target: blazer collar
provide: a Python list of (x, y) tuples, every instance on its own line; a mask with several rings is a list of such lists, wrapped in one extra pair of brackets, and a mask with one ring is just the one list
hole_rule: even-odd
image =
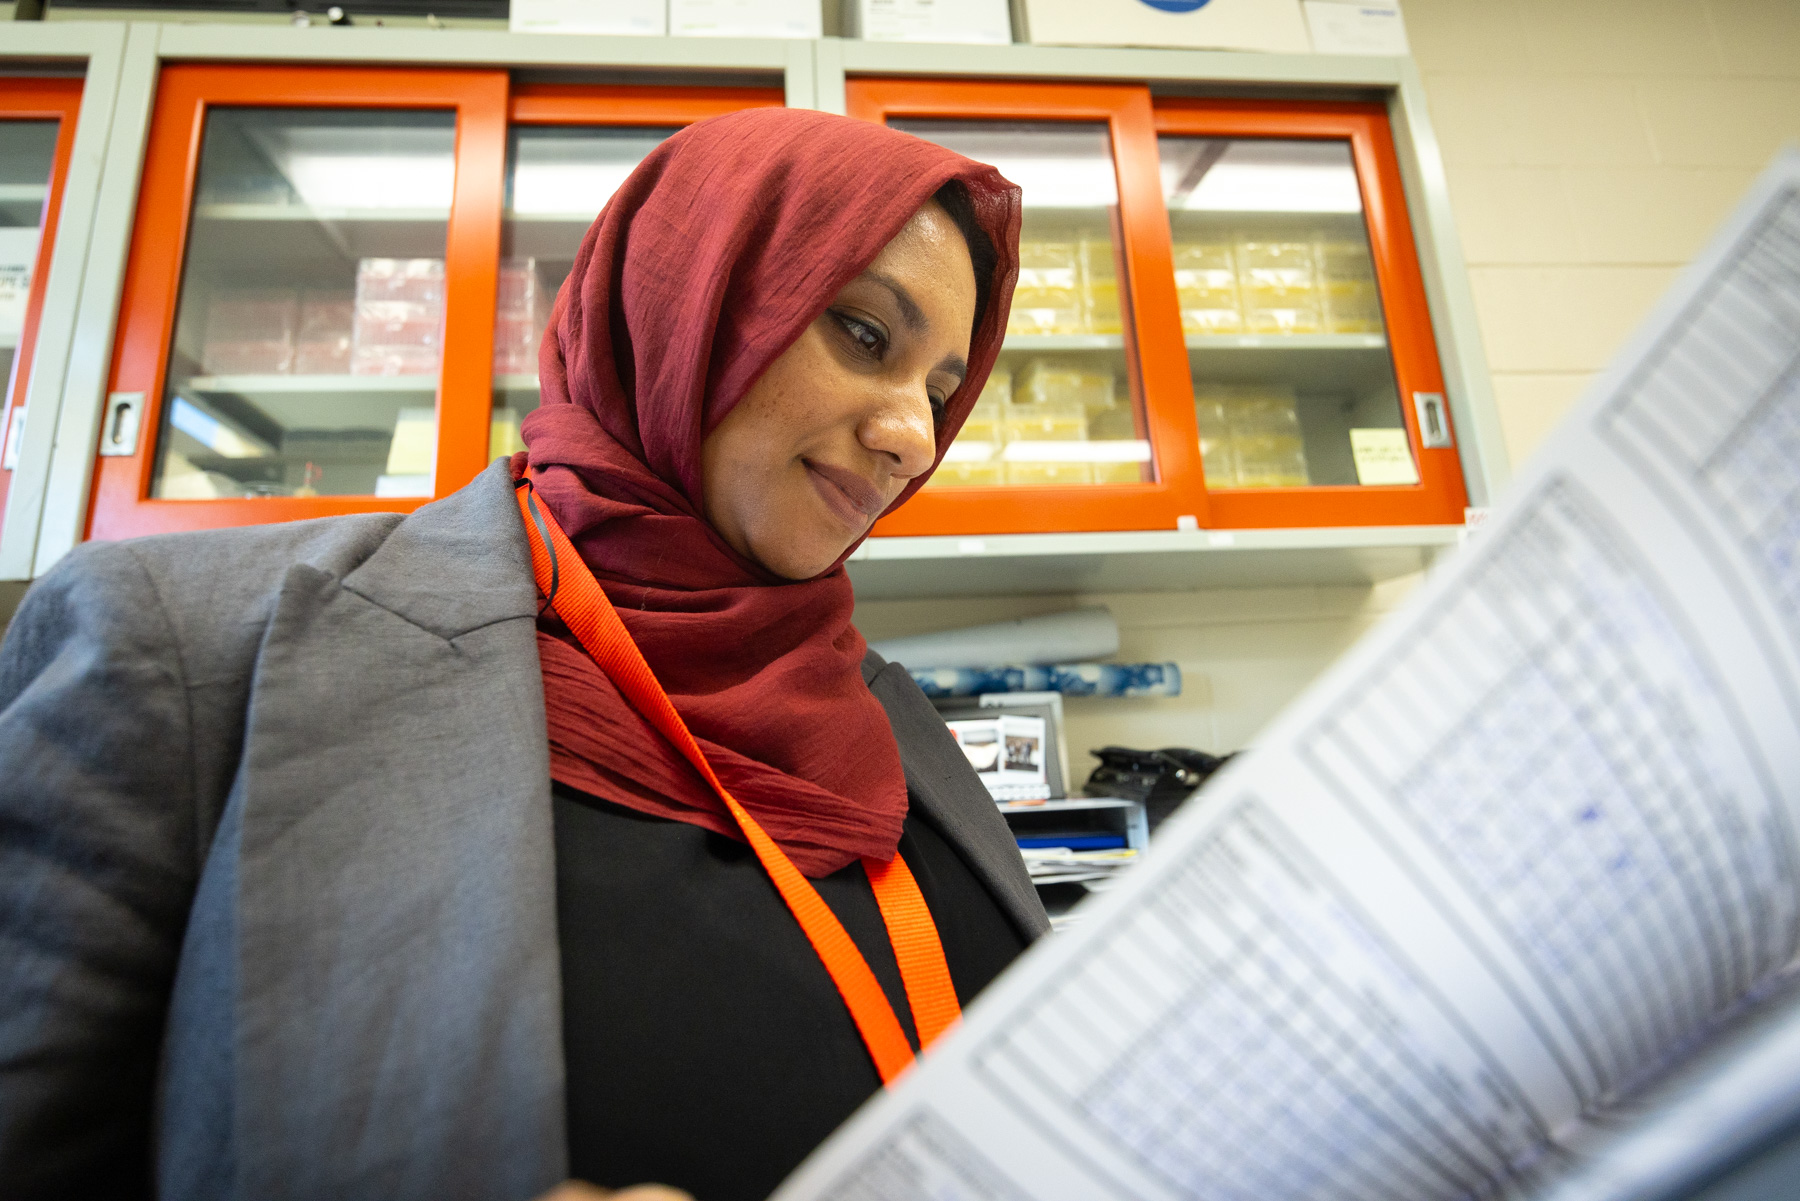
[[(529, 548), (516, 506), (508, 463), (503, 459), (492, 464), (465, 487), (443, 499), (427, 504), (402, 520), (374, 553), (342, 579), (343, 588), (449, 640), (496, 622), (535, 615), (537, 602)], [(445, 579), (447, 568), (457, 572), (456, 580)]]
[(1025, 938), (1032, 939), (1049, 930), (1049, 921), (1021, 857), (1012, 832), (933, 707), (900, 663), (889, 663), (871, 649), (861, 665), (865, 682), (888, 714), (900, 748), (911, 803), (960, 853)]

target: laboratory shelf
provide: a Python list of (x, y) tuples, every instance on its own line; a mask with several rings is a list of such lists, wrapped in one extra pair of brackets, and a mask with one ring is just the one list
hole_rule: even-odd
[(1024, 352), (1039, 351), (1098, 351), (1123, 349), (1124, 344), (1123, 335), (1093, 334), (1061, 335), (1049, 334), (1009, 334), (1004, 339), (1003, 350)]
[(1462, 525), (1026, 534), (973, 537), (871, 537), (846, 564), (860, 600), (968, 596), (1164, 591), (1304, 585), (1366, 585), (1422, 571), (1462, 539)]
[[(5, 531), (0, 563), (35, 575), (81, 539), (370, 509), (367, 497), (330, 495), (169, 505), (147, 501), (174, 398), (246, 434), (392, 433), (402, 411), (436, 410), (436, 490), (448, 491), (487, 462), (491, 428), (536, 406), (535, 376), (491, 373), (499, 265), (534, 257), (554, 276), (589, 217), (565, 204), (511, 206), (509, 138), (535, 126), (663, 128), (748, 102), (745, 91), (877, 120), (1101, 127), (1119, 196), (1110, 204), (1125, 334), (1013, 334), (1000, 361), (1017, 375), (1034, 355), (1112, 373), (1144, 417), (1131, 448), (1148, 441), (1156, 471), (1143, 483), (930, 488), (849, 564), (863, 597), (1364, 582), (1416, 572), (1460, 537), (1458, 480), (1483, 505), (1506, 471), (1471, 302), (1417, 74), (1404, 59), (1017, 45), (975, 47), (823, 40), (566, 37), (473, 30), (263, 28), (249, 61), (241, 26), (153, 21), (24, 29), (0, 59), (91, 61), (89, 145), (75, 158), (80, 239), (44, 303), (52, 351), (31, 383), (49, 415), (22, 444), (21, 476), (34, 520)], [(1303, 240), (1369, 228), (1390, 342), (1379, 334), (1185, 336), (1169, 273), (1170, 205), (1155, 167), (1164, 148), (1194, 139), (1350, 142), (1368, 211), (1360, 217), (1309, 211), (1275, 218), (1255, 206), (1192, 206), (1182, 218), (1233, 234), (1265, 224)], [(182, 379), (202, 362), (211, 293), (181, 282), (189, 266), (224, 288), (346, 289), (361, 257), (445, 259), (445, 365), (440, 375), (400, 377), (213, 375)], [(296, 203), (278, 190), (205, 184), (199, 158), (208, 113), (262, 105), (275, 86), (299, 108), (391, 113), (455, 113), (456, 192), (448, 210), (398, 195)], [(1206, 487), (1188, 382), (1202, 386), (1268, 383), (1295, 392), (1297, 416), (1331, 435), (1306, 442), (1311, 488)], [(1424, 477), (1418, 487), (1361, 486), (1314, 442), (1347, 429), (1395, 428), (1396, 409)], [(144, 395), (144, 434), (133, 456), (94, 456), (112, 392)], [(1446, 397), (1455, 444), (1422, 446), (1411, 419), (1414, 392)], [(1030, 212), (1050, 223), (1090, 212), (1052, 190)], [(37, 207), (43, 198), (5, 187), (0, 208)], [(193, 312), (175, 320), (184, 293)]]
[(373, 375), (283, 374), (195, 375), (177, 389), (205, 394), (224, 393), (242, 395), (275, 394), (298, 394), (317, 395), (349, 393), (435, 393), (439, 382), (436, 374), (380, 376)]
[(1140, 803), (1123, 797), (1070, 797), (1061, 799), (1037, 801), (1007, 801), (997, 802), (997, 806), (1003, 813), (1020, 812), (1042, 812), (1103, 809), (1129, 809)]
[(256, 374), (194, 377), (171, 388), (172, 396), (203, 400), (209, 408), (243, 433), (276, 446), (285, 433), (303, 430), (351, 430), (393, 426), (394, 406), (414, 397), (415, 406), (430, 406), (438, 390), (438, 375), (380, 376)]
[(196, 206), (195, 216), (203, 220), (280, 222), (436, 222), (441, 226), (450, 216), (447, 208), (355, 208), (245, 203), (211, 203)]
[(1189, 351), (1202, 350), (1210, 351), (1253, 350), (1324, 351), (1363, 350), (1384, 351), (1388, 344), (1385, 336), (1378, 333), (1358, 334), (1240, 334), (1188, 335), (1185, 340)]

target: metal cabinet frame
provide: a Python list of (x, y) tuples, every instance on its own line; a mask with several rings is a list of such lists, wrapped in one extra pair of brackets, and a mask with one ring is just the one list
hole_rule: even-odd
[[(122, 172), (134, 177), (139, 159), (127, 131), (122, 156), (113, 135), (123, 107), (128, 126), (130, 104), (121, 104), (121, 78), (127, 29), (119, 23), (52, 23), (14, 22), (7, 24), (0, 71), (13, 76), (51, 75), (80, 76), (84, 82), (23, 403), (26, 409), (17, 465), (7, 492), (4, 523), (0, 527), (0, 580), (26, 580), (35, 577), (36, 550), (47, 514), (52, 467), (60, 458), (70, 465), (91, 466), (99, 400), (110, 361), (112, 312), (116, 305), (130, 214), (109, 220), (107, 185)], [(69, 394), (93, 396), (95, 411), (84, 429), (64, 429), (62, 405)], [(45, 566), (74, 544), (70, 539)], [(105, 314), (104, 325), (95, 326), (95, 313)], [(85, 506), (85, 496), (67, 498)]]
[[(645, 38), (525, 34), (480, 30), (257, 26), (254, 52), (246, 54), (244, 25), (69, 21), (9, 24), (0, 69), (18, 73), (34, 62), (86, 66), (88, 81), (44, 308), (19, 463), (0, 536), (0, 581), (37, 577), (83, 538), (120, 298), (157, 78), (163, 62), (395, 65), (504, 68), (534, 80), (633, 83), (782, 84), (788, 106), (845, 112), (847, 79), (858, 76), (1149, 83), (1153, 94), (1374, 101), (1387, 107), (1471, 505), (1488, 505), (1510, 474), (1464, 261), (1419, 76), (1409, 59), (1036, 46), (966, 46), (819, 40)], [(861, 594), (887, 596), (1370, 581), (1419, 569), (1457, 539), (1458, 526), (1292, 530), (1162, 530), (1120, 534), (1023, 534), (984, 538), (872, 538), (850, 563)]]

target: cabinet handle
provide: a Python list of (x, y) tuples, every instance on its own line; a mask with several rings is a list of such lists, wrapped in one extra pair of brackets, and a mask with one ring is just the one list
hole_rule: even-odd
[(115, 392), (108, 395), (105, 427), (102, 432), (100, 451), (101, 456), (130, 456), (136, 454), (144, 397), (143, 392)]

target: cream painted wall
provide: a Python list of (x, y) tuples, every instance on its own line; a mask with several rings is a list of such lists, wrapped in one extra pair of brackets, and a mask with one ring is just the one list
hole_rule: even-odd
[(1539, 443), (1784, 142), (1800, 142), (1800, 0), (1403, 0), (1404, 17), (1444, 159), (1509, 450), (1515, 465)]
[[(1409, 33), (1446, 163), (1509, 450), (1516, 464), (1538, 444), (1784, 140), (1800, 140), (1800, 0), (1403, 0)], [(1121, 621), (1124, 659), (1177, 660), (1187, 683), (1181, 698), (1137, 701), (1073, 700), (1068, 706), (1070, 763), (1078, 782), (1092, 765), (1085, 751), (1108, 742), (1148, 747), (1176, 744), (1224, 751), (1248, 745), (1263, 724), (1417, 583), (1406, 578), (1375, 589), (1319, 588), (871, 603), (858, 606), (858, 624), (874, 639), (1097, 603), (1109, 605)]]
[(1065, 705), (1070, 766), (1077, 785), (1096, 764), (1085, 752), (1111, 743), (1140, 747), (1187, 746), (1219, 752), (1248, 746), (1257, 731), (1362, 633), (1413, 589), (1416, 576), (1373, 588), (1323, 587), (1157, 593), (1106, 593), (951, 600), (863, 602), (857, 606), (856, 621), (865, 636), (873, 640), (1056, 611), (1080, 605), (1106, 605), (1122, 627), (1120, 659), (1131, 661), (1176, 661), (1182, 668), (1185, 690), (1180, 698), (1130, 700), (1069, 697)]

